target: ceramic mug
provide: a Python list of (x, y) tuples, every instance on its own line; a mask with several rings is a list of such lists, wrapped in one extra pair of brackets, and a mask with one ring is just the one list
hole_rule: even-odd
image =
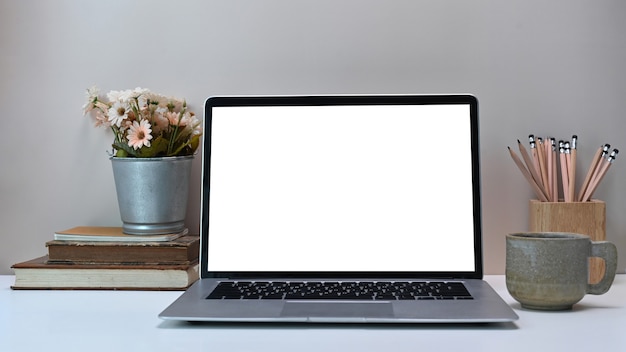
[[(592, 242), (588, 236), (579, 234), (560, 232), (509, 233), (506, 238), (506, 283), (507, 289), (513, 298), (522, 304), (522, 308), (545, 310), (561, 310), (570, 309), (587, 294), (601, 295), (608, 291), (614, 279), (617, 265), (617, 250), (614, 244), (606, 241)], [(605, 260), (606, 268), (603, 278), (597, 283), (589, 284), (589, 261), (590, 257), (598, 257)]]

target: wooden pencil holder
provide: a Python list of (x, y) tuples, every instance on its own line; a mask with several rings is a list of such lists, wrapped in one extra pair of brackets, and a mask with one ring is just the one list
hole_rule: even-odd
[[(531, 232), (569, 232), (587, 235), (594, 241), (606, 241), (606, 211), (605, 202), (593, 199), (587, 202), (542, 202), (538, 200), (530, 200), (530, 205), (529, 220)], [(590, 258), (589, 271), (589, 283), (597, 283), (604, 275), (605, 266), (604, 261), (598, 258)]]

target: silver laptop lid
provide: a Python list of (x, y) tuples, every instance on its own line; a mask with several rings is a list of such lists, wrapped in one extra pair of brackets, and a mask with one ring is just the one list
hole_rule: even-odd
[(435, 277), (482, 278), (480, 191), (477, 100), (471, 95), (416, 95), (384, 96), (234, 96), (212, 97), (206, 100), (201, 219), (201, 277), (339, 277), (414, 278)]

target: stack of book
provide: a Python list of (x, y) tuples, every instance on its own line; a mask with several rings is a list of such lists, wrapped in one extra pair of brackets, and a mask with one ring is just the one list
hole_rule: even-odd
[(47, 255), (13, 265), (16, 279), (13, 289), (108, 289), (131, 290), (184, 290), (198, 279), (199, 235), (189, 235), (187, 230), (175, 234), (143, 236), (123, 234), (121, 227), (88, 227), (82, 226), (54, 233), (54, 240), (46, 242)]

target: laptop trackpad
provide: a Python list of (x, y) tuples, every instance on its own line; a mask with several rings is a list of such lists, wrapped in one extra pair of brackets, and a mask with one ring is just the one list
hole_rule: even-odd
[(281, 316), (290, 317), (326, 317), (330, 318), (335, 317), (357, 317), (378, 318), (393, 317), (393, 311), (392, 304), (388, 302), (373, 302), (369, 303), (355, 302), (321, 302), (299, 301), (290, 301), (285, 303)]

